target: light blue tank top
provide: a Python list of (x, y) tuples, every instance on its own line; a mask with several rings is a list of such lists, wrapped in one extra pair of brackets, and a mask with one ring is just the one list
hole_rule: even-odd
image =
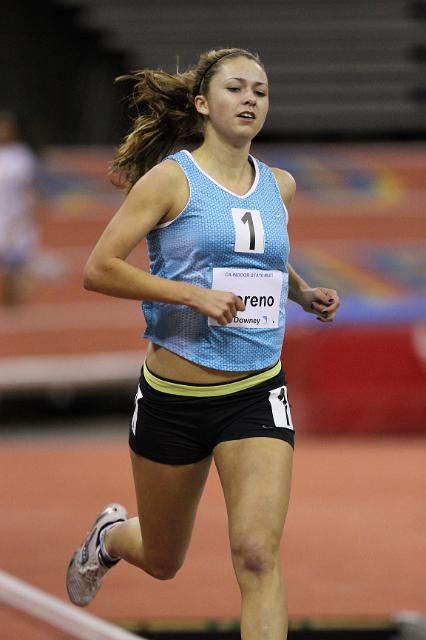
[(231, 371), (259, 370), (275, 364), (280, 357), (285, 327), (285, 305), (288, 294), (288, 270), (289, 242), (287, 230), (288, 216), (272, 171), (263, 163), (250, 156), (255, 172), (254, 184), (245, 195), (239, 196), (217, 183), (200, 168), (191, 154), (185, 150), (165, 158), (176, 161), (185, 173), (189, 184), (190, 196), (185, 208), (173, 221), (158, 225), (147, 236), (151, 273), (169, 279), (182, 281), (202, 287), (231, 291), (242, 298), (247, 310), (238, 313), (231, 324), (223, 326), (183, 305), (147, 301), (142, 304), (147, 326), (144, 337), (190, 361), (216, 370)]

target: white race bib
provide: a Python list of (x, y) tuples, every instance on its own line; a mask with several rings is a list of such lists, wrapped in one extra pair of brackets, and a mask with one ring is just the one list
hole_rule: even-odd
[[(242, 298), (246, 308), (245, 311), (237, 313), (233, 320), (228, 326), (252, 329), (271, 329), (279, 327), (279, 315), (283, 276), (282, 271), (270, 270), (223, 268), (213, 268), (212, 289), (231, 292)], [(208, 324), (212, 326), (220, 326), (217, 321), (209, 317)]]

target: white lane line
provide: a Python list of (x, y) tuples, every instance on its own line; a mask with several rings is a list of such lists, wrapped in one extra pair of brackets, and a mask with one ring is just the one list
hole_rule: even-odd
[(0, 602), (25, 612), (36, 618), (44, 621), (54, 627), (62, 630), (74, 637), (83, 640), (135, 640), (137, 636), (97, 617), (89, 613), (81, 611), (58, 598), (28, 584), (7, 573), (0, 570)]
[(6, 391), (47, 389), (80, 388), (94, 386), (117, 384), (136, 384), (142, 363), (145, 357), (145, 348), (135, 351), (94, 353), (74, 355), (13, 357), (7, 358), (0, 358), (0, 391)]

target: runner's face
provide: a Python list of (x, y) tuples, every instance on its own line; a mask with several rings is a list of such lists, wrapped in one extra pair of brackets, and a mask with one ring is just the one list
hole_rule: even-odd
[(222, 62), (210, 82), (204, 107), (207, 111), (202, 114), (208, 116), (208, 121), (220, 134), (241, 140), (251, 140), (262, 129), (267, 113), (269, 104), (268, 95), (268, 82), (266, 74), (260, 65), (251, 59), (242, 56)]

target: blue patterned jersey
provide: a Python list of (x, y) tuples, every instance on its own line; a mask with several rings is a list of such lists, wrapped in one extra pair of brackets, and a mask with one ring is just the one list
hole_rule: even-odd
[(151, 273), (167, 279), (183, 281), (197, 286), (232, 292), (241, 297), (246, 307), (245, 312), (239, 312), (230, 324), (223, 326), (183, 305), (144, 301), (143, 308), (147, 325), (145, 337), (190, 361), (216, 370), (231, 371), (259, 370), (274, 364), (280, 357), (285, 327), (285, 305), (288, 293), (288, 270), (289, 241), (287, 231), (287, 214), (273, 172), (263, 163), (250, 156), (255, 172), (255, 179), (249, 191), (243, 197), (235, 194), (212, 179), (200, 168), (191, 154), (185, 150), (165, 158), (175, 160), (184, 172), (189, 183), (190, 195), (184, 210), (172, 221), (156, 226), (147, 236)]

